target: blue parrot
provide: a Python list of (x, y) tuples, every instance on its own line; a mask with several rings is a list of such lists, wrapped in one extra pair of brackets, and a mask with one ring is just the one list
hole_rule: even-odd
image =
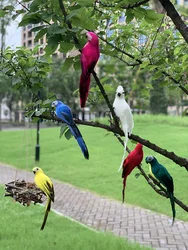
[(73, 136), (74, 136), (78, 143), (81, 149), (83, 154), (86, 159), (89, 159), (89, 153), (86, 145), (78, 128), (75, 123), (73, 119), (72, 113), (70, 108), (62, 102), (58, 100), (52, 102), (51, 106), (56, 108), (55, 112), (57, 117), (61, 120), (66, 123), (70, 130)]
[(160, 164), (154, 156), (147, 156), (145, 159), (146, 163), (150, 163), (151, 166), (150, 171), (153, 176), (161, 183), (166, 187), (168, 195), (169, 195), (170, 200), (172, 209), (173, 217), (172, 225), (173, 225), (175, 218), (176, 211), (175, 210), (174, 193), (174, 188), (173, 179), (167, 170), (164, 166)]

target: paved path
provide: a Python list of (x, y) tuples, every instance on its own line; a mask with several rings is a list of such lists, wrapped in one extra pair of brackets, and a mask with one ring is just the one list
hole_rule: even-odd
[[(151, 246), (155, 249), (160, 250), (188, 250), (188, 223), (178, 220), (176, 220), (173, 227), (171, 225), (171, 218), (167, 216), (158, 214), (145, 209), (126, 204), (122, 205), (120, 202), (112, 200), (108, 198), (99, 196), (93, 193), (79, 189), (68, 184), (61, 183), (57, 181), (54, 181), (55, 191), (56, 197), (53, 205), (53, 209), (82, 223), (90, 227), (103, 231), (110, 231), (117, 235), (127, 238), (130, 240), (140, 242), (138, 243)], [(0, 184), (8, 183), (16, 178), (23, 179), (27, 181), (33, 181), (33, 174), (22, 170), (17, 170), (9, 166), (1, 165), (0, 163)], [(15, 176), (16, 172), (18, 176)]]

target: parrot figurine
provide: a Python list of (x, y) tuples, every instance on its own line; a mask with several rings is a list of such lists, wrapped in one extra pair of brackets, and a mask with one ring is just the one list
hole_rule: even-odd
[(133, 151), (130, 152), (130, 153), (124, 161), (123, 163), (122, 170), (122, 178), (124, 178), (123, 182), (122, 199), (123, 204), (124, 202), (124, 198), (126, 183), (127, 176), (131, 173), (133, 169), (141, 163), (143, 158), (143, 145), (139, 143), (138, 143)]
[(100, 55), (99, 44), (98, 36), (93, 32), (87, 32), (86, 35), (88, 41), (85, 45), (81, 51), (81, 58), (80, 56), (82, 72), (80, 78), (80, 85), (79, 89), (80, 95), (80, 102), (81, 108), (84, 108), (85, 106), (89, 91), (90, 83), (90, 76), (98, 60)]
[(78, 143), (81, 149), (83, 154), (86, 159), (89, 159), (89, 153), (86, 145), (78, 128), (75, 123), (73, 119), (72, 113), (70, 108), (62, 102), (58, 100), (52, 102), (51, 106), (56, 108), (55, 112), (57, 117), (65, 123), (66, 123), (70, 130), (73, 136), (74, 136)]
[(124, 145), (124, 153), (123, 155), (121, 164), (119, 168), (119, 172), (121, 170), (122, 166), (125, 156), (126, 152), (126, 148), (128, 141), (128, 136), (130, 136), (132, 132), (132, 130), (134, 126), (133, 116), (130, 108), (127, 102), (125, 101), (124, 90), (122, 86), (118, 86), (116, 92), (115, 100), (114, 101), (113, 105), (114, 111), (116, 115), (120, 120), (122, 128), (123, 131), (125, 136)]
[(150, 163), (150, 171), (153, 176), (161, 183), (166, 187), (168, 196), (169, 196), (171, 204), (172, 211), (173, 217), (172, 225), (174, 224), (175, 216), (176, 215), (174, 197), (174, 188), (173, 179), (167, 170), (164, 166), (160, 164), (154, 156), (147, 156), (145, 160), (147, 162), (145, 163)]
[(34, 180), (37, 187), (46, 195), (47, 199), (46, 207), (45, 212), (44, 218), (43, 221), (41, 228), (41, 230), (43, 230), (45, 226), (48, 216), (49, 211), (50, 213), (51, 207), (51, 201), (54, 202), (55, 195), (54, 192), (54, 187), (52, 182), (48, 176), (44, 174), (43, 170), (41, 168), (35, 167), (33, 169), (34, 176), (35, 174)]

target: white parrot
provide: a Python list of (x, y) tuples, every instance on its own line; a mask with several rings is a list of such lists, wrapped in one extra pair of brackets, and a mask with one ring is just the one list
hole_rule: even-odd
[(122, 86), (118, 86), (116, 92), (115, 99), (113, 105), (114, 111), (116, 115), (120, 120), (122, 128), (123, 131), (125, 136), (124, 145), (124, 152), (122, 160), (120, 167), (118, 171), (120, 171), (122, 167), (123, 162), (125, 157), (126, 152), (126, 148), (128, 141), (128, 135), (131, 135), (134, 125), (133, 116), (130, 108), (128, 104), (125, 100), (124, 94), (124, 90)]

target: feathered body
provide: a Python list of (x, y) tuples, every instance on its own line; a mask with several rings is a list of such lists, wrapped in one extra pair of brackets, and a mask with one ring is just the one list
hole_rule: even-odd
[(55, 202), (54, 201), (54, 197), (55, 197), (54, 193), (54, 189), (53, 184), (49, 177), (48, 176), (44, 174), (43, 170), (37, 167), (35, 167), (34, 169), (33, 167), (33, 172), (35, 175), (35, 176), (34, 180), (36, 185), (40, 190), (44, 192), (44, 193), (47, 197), (47, 200), (45, 213), (43, 222), (41, 228), (41, 230), (43, 230), (45, 226), (47, 218), (51, 208), (51, 201)]
[(122, 166), (125, 156), (126, 152), (126, 148), (128, 141), (128, 136), (131, 135), (134, 125), (133, 116), (130, 108), (127, 102), (125, 101), (124, 90), (122, 86), (118, 86), (116, 93), (115, 99), (113, 105), (116, 116), (120, 119), (121, 125), (125, 136), (124, 145), (124, 152), (119, 170), (123, 167)]
[(172, 211), (173, 217), (172, 225), (173, 225), (175, 218), (176, 213), (175, 209), (174, 194), (174, 188), (173, 179), (167, 170), (164, 166), (160, 164), (154, 156), (150, 156), (146, 157), (146, 163), (150, 163), (151, 167), (152, 174), (153, 174), (156, 179), (166, 187), (167, 191), (168, 194), (170, 199)]
[(80, 56), (82, 72), (80, 78), (80, 85), (79, 89), (80, 95), (80, 104), (83, 109), (85, 106), (89, 91), (90, 83), (90, 77), (93, 70), (99, 58), (100, 54), (99, 45), (99, 41), (97, 35), (93, 32), (87, 32), (86, 34), (88, 41), (81, 51), (81, 58)]
[(133, 169), (141, 163), (143, 158), (143, 145), (139, 143), (138, 143), (133, 151), (130, 152), (130, 153), (125, 160), (124, 160), (122, 169), (123, 169), (122, 173), (123, 183), (123, 188), (122, 193), (123, 201), (124, 203), (124, 195), (125, 191), (126, 183), (127, 176), (131, 173)]
[(61, 120), (66, 123), (70, 130), (73, 136), (74, 136), (78, 143), (81, 149), (83, 154), (86, 159), (89, 159), (89, 153), (86, 145), (78, 128), (75, 123), (73, 119), (72, 113), (70, 108), (62, 102), (58, 100), (57, 100), (52, 103), (52, 107), (56, 107), (56, 108), (55, 112), (57, 117)]

